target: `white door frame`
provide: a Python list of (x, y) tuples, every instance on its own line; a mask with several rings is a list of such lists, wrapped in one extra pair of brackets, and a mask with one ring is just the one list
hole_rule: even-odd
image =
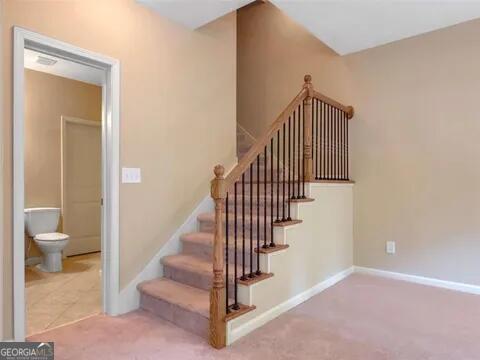
[[(67, 142), (67, 137), (66, 133), (68, 124), (73, 124), (99, 128), (102, 132), (100, 121), (89, 120), (68, 116), (61, 116), (61, 213), (63, 217), (63, 231), (68, 234), (68, 225), (68, 219), (66, 207), (66, 200), (65, 200), (67, 189), (67, 183), (66, 174), (65, 170), (67, 166), (67, 159), (65, 155)], [(101, 224), (103, 223), (101, 220)], [(102, 164), (103, 167), (103, 161)]]
[(16, 26), (13, 33), (13, 152), (13, 272), (14, 340), (19, 341), (25, 340), (25, 312), (24, 209), (24, 55), (24, 49), (28, 48), (98, 68), (103, 69), (106, 75), (102, 93), (102, 196), (104, 200), (102, 211), (102, 263), (103, 309), (105, 313), (115, 316), (118, 312), (119, 282), (119, 147), (120, 64), (118, 60), (89, 51), (66, 43)]

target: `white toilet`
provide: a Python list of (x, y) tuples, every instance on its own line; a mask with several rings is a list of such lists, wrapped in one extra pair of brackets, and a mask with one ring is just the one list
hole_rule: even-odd
[(42, 263), (38, 265), (39, 269), (46, 272), (58, 272), (62, 270), (62, 251), (68, 243), (69, 236), (65, 234), (56, 232), (58, 225), (60, 214), (60, 208), (29, 208), (25, 209), (25, 227), (27, 232), (33, 239), (43, 254)]

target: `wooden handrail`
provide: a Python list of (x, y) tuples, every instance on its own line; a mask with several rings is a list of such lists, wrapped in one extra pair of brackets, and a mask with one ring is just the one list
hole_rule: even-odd
[(250, 165), (264, 149), (266, 145), (270, 143), (270, 140), (283, 125), (283, 124), (298, 106), (307, 97), (308, 89), (303, 88), (287, 107), (277, 118), (270, 127), (267, 132), (262, 135), (249, 150), (240, 161), (228, 175), (225, 180), (226, 182), (227, 188), (234, 184), (249, 167)]
[(321, 93), (317, 91), (313, 90), (313, 97), (320, 100), (325, 103), (337, 108), (343, 111), (347, 114), (347, 118), (350, 119), (353, 117), (354, 113), (354, 108), (351, 106), (346, 106), (340, 103)]

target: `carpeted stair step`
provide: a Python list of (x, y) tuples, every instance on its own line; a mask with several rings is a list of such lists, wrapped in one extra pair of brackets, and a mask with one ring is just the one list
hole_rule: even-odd
[[(161, 259), (164, 269), (164, 276), (169, 279), (188, 285), (200, 288), (208, 291), (211, 287), (213, 279), (213, 265), (212, 261), (190, 254), (181, 254), (168, 256)], [(229, 289), (230, 293), (233, 293), (233, 280), (234, 268), (232, 264), (229, 264)], [(241, 275), (241, 269), (239, 269), (237, 274)]]
[(182, 328), (192, 332), (204, 338), (208, 338), (209, 320), (209, 292), (205, 290), (190, 286), (165, 278), (159, 278), (152, 280), (140, 283), (137, 287), (140, 292), (140, 306), (145, 309)]
[[(183, 250), (183, 254), (186, 254), (200, 257), (206, 260), (211, 260), (213, 255), (213, 249), (214, 235), (213, 233), (199, 232), (193, 232), (182, 235), (181, 238)], [(256, 269), (257, 259), (257, 254), (254, 250), (251, 254), (250, 238), (246, 238), (245, 243), (245, 263), (248, 268), (250, 264), (250, 255), (252, 255), (254, 269)], [(233, 263), (235, 254), (234, 242), (232, 236), (229, 239), (229, 261)], [(238, 264), (242, 264), (242, 238), (240, 237), (237, 242), (237, 258)], [(256, 239), (253, 243), (253, 249), (255, 249), (257, 245)], [(262, 246), (263, 242), (259, 244)]]
[[(197, 218), (199, 225), (199, 231), (213, 233), (215, 225), (215, 213), (201, 213)], [(251, 219), (249, 215), (249, 212), (245, 211), (245, 232), (248, 236), (250, 232), (250, 227), (252, 224), (252, 232), (256, 234), (257, 224), (258, 222), (260, 226), (260, 238), (262, 241), (264, 237), (264, 233), (262, 230), (264, 226), (264, 216), (260, 216), (260, 219), (255, 216)], [(233, 205), (229, 215), (229, 225), (228, 227), (230, 235), (234, 235), (234, 222), (235, 224), (233, 209)], [(242, 223), (241, 212), (237, 212), (237, 236), (240, 237), (242, 236)], [(266, 218), (267, 222), (267, 229), (271, 228), (270, 227), (271, 222), (271, 218), (268, 214)], [(223, 223), (224, 229), (226, 220), (225, 218), (226, 214), (224, 214)], [(267, 235), (269, 238), (269, 233), (267, 230)]]

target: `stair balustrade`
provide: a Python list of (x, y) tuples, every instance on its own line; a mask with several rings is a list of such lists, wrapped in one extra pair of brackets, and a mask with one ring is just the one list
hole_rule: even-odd
[(345, 106), (314, 90), (310, 75), (305, 75), (302, 89), (264, 134), (255, 143), (230, 173), (226, 177), (224, 167), (218, 164), (214, 170), (215, 176), (211, 185), (211, 195), (215, 203), (215, 220), (213, 262), (213, 282), (210, 294), (210, 327), (209, 340), (212, 346), (219, 348), (226, 346), (226, 322), (255, 308), (239, 303), (238, 294), (239, 284), (247, 286), (273, 275), (261, 272), (260, 255), (283, 249), (285, 245), (275, 244), (274, 227), (298, 224), (300, 220), (291, 218), (291, 202), (309, 201), (305, 191), (307, 183), (319, 181), (349, 181), (348, 120), (353, 117), (353, 107)]

